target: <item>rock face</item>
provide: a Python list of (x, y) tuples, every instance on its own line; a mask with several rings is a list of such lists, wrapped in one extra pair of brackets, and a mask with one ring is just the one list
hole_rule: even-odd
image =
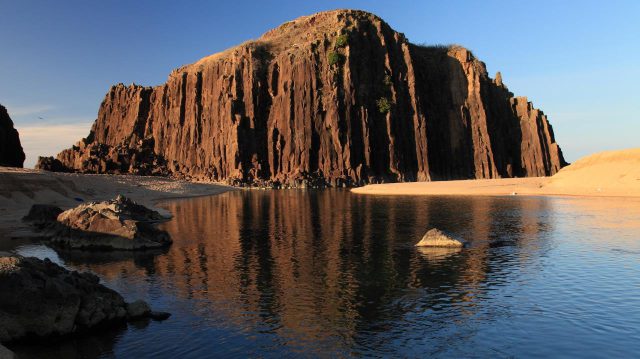
[(0, 342), (7, 342), (28, 337), (45, 337), (63, 335), (79, 332), (113, 321), (124, 320), (127, 314), (125, 301), (118, 293), (99, 284), (99, 278), (89, 273), (71, 272), (47, 260), (14, 256), (0, 256), (0, 328)]
[(17, 130), (15, 130), (14, 125), (5, 107), (0, 104), (0, 166), (18, 167), (22, 167), (25, 159), (25, 155), (22, 148)]
[(139, 205), (123, 196), (118, 196), (115, 200), (100, 202), (90, 202), (60, 213), (57, 217), (57, 222), (50, 229), (50, 243), (69, 249), (97, 249), (136, 250), (166, 247), (172, 243), (168, 233), (154, 227), (152, 223), (166, 219), (157, 212), (150, 210), (143, 206)]
[(88, 137), (56, 157), (65, 168), (79, 172), (171, 175), (195, 179), (225, 180), (233, 184), (280, 185), (361, 185), (365, 183), (552, 175), (566, 164), (546, 116), (523, 97), (514, 97), (503, 84), (501, 75), (491, 80), (484, 65), (468, 50), (459, 46), (429, 47), (414, 45), (375, 15), (361, 11), (337, 10), (300, 18), (265, 33), (262, 37), (173, 71), (164, 85), (153, 87), (115, 85), (110, 89), (100, 107), (98, 116)]

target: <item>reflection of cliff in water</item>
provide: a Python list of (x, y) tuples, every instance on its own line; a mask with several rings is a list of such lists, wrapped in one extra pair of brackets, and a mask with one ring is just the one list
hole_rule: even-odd
[[(414, 314), (438, 310), (440, 303), (460, 302), (452, 316), (461, 321), (474, 314), (474, 301), (483, 295), (488, 283), (505, 277), (497, 274), (522, 266), (535, 266), (536, 254), (545, 247), (514, 253), (522, 247), (543, 246), (547, 241), (541, 240), (551, 223), (544, 216), (548, 202), (541, 198), (415, 198), (405, 197), (387, 198), (351, 195), (348, 191), (238, 191), (215, 196), (167, 203), (166, 207), (174, 214), (174, 220), (164, 225), (175, 241), (168, 254), (155, 257), (153, 266), (137, 266), (129, 262), (92, 266), (91, 269), (108, 278), (123, 275), (134, 278), (156, 273), (174, 296), (191, 300), (197, 313), (241, 326), (275, 333), (288, 342), (320, 345), (346, 343), (356, 339), (356, 332), (367, 333), (389, 330), (393, 322)], [(470, 241), (471, 247), (462, 251), (442, 254), (417, 249), (413, 246), (429, 227), (437, 227)]]

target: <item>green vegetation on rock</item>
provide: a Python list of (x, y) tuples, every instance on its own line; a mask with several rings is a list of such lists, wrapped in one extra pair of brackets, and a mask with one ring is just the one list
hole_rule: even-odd
[(385, 114), (389, 112), (391, 108), (392, 102), (386, 97), (380, 97), (376, 102), (378, 109), (380, 113)]
[(328, 60), (330, 65), (332, 66), (338, 64), (342, 64), (344, 61), (344, 55), (341, 54), (336, 52), (330, 52), (328, 56)]

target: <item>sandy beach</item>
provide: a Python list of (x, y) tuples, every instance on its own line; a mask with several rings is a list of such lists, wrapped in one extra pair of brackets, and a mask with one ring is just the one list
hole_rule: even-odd
[[(122, 194), (136, 201), (149, 207), (153, 207), (158, 201), (167, 199), (211, 195), (222, 193), (234, 189), (233, 187), (212, 183), (197, 183), (157, 177), (111, 175), (99, 175), (64, 173), (56, 173), (18, 168), (0, 167), (0, 250), (4, 245), (5, 239), (15, 237), (28, 237), (33, 235), (29, 227), (24, 224), (21, 219), (35, 203), (51, 204), (56, 205), (64, 209), (73, 207), (84, 201), (97, 201), (111, 199), (118, 194)], [(160, 208), (153, 208), (166, 215), (171, 215)]]
[(352, 192), (360, 194), (385, 195), (485, 195), (495, 196), (506, 195), (546, 195), (569, 196), (620, 197), (640, 197), (640, 148), (626, 150), (601, 152), (583, 158), (564, 168), (552, 177), (513, 178), (499, 179), (398, 183), (369, 185), (352, 189)]

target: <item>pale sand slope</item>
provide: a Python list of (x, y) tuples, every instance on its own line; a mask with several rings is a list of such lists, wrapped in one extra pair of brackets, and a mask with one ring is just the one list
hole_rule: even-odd
[(509, 195), (515, 193), (519, 195), (561, 195), (586, 196), (640, 197), (640, 148), (616, 151), (607, 151), (585, 157), (564, 168), (552, 177), (542, 177), (503, 179), (426, 182), (401, 183), (370, 185), (359, 188), (351, 189), (353, 193), (384, 195)]
[[(86, 201), (91, 201), (112, 199), (118, 194), (122, 194), (146, 206), (153, 207), (156, 202), (163, 199), (211, 195), (233, 190), (233, 187), (220, 184), (200, 183), (181, 181), (158, 177), (112, 175), (95, 175), (55, 173), (26, 169), (0, 167), (0, 242), (5, 238), (20, 236), (28, 236), (32, 234), (29, 228), (20, 219), (26, 215), (32, 204), (36, 203), (56, 205), (64, 209), (73, 207), (80, 203), (76, 198)], [(165, 215), (170, 215), (166, 211), (155, 208)]]

